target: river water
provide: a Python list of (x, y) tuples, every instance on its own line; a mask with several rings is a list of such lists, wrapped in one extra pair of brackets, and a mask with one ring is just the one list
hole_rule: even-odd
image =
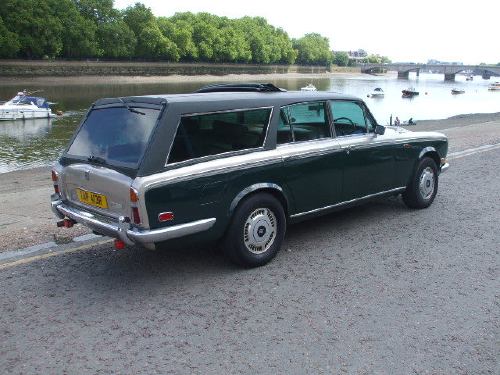
[[(484, 80), (479, 76), (475, 76), (473, 81), (466, 81), (464, 76), (457, 75), (455, 82), (445, 82), (442, 74), (421, 74), (418, 78), (412, 73), (409, 80), (400, 80), (393, 74), (377, 76), (357, 74), (341, 74), (326, 78), (292, 78), (271, 80), (275, 85), (290, 90), (297, 90), (311, 82), (320, 90), (334, 91), (364, 98), (379, 124), (387, 124), (391, 115), (405, 121), (411, 117), (415, 120), (440, 119), (467, 113), (485, 113), (500, 112), (500, 92), (488, 91), (487, 87), (494, 79)], [(58, 103), (53, 107), (64, 112), (63, 116), (52, 120), (0, 121), (0, 173), (21, 169), (50, 165), (56, 160), (66, 145), (87, 108), (98, 98), (137, 95), (191, 92), (210, 82), (146, 83), (108, 84), (104, 76), (101, 84), (67, 84), (33, 85), (22, 82), (0, 86), (0, 100), (8, 100), (23, 88), (44, 90), (42, 95), (50, 101)], [(401, 90), (412, 86), (421, 94), (411, 99), (401, 98)], [(383, 88), (385, 94), (385, 98), (376, 98), (366, 97), (377, 87)], [(452, 88), (464, 89), (466, 93), (459, 95), (451, 95)]]

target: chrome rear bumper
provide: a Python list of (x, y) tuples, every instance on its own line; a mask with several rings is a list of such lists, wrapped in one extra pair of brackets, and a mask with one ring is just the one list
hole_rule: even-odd
[(444, 163), (442, 166), (441, 164), (440, 173), (442, 173), (449, 169), (450, 166), (448, 162)]
[(148, 230), (141, 230), (131, 226), (126, 217), (120, 217), (117, 222), (110, 218), (105, 218), (83, 210), (64, 204), (57, 194), (52, 194), (51, 208), (57, 217), (62, 218), (67, 217), (90, 228), (98, 233), (119, 239), (129, 245), (140, 244), (147, 247), (151, 247), (155, 243), (186, 236), (208, 230), (215, 224), (217, 218), (210, 218), (158, 229)]

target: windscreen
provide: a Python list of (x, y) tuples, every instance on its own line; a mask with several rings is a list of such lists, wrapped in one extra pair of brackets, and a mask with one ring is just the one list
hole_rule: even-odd
[(136, 168), (143, 155), (154, 127), (160, 113), (159, 109), (129, 107), (111, 107), (113, 108), (93, 109), (83, 124), (67, 152), (67, 156), (81, 158), (98, 163), (132, 168)]

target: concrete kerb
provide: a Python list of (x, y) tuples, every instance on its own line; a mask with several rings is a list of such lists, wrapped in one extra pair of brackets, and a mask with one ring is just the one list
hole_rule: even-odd
[(64, 244), (58, 244), (53, 241), (28, 247), (20, 249), (11, 250), (0, 253), (0, 270), (7, 267), (21, 263), (25, 263), (34, 260), (41, 259), (57, 255), (78, 251), (98, 245), (111, 242), (112, 238), (89, 234), (73, 238), (71, 242)]

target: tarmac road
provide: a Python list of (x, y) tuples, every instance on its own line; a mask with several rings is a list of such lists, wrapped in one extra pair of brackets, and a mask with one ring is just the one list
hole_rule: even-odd
[(441, 176), (438, 196), (430, 209), (409, 211), (398, 198), (383, 199), (289, 228), (283, 250), (269, 266), (250, 270), (237, 269), (215, 250), (201, 247), (179, 251), (150, 252), (134, 249), (116, 251), (108, 244), (0, 269), (0, 372), (7, 374), (302, 374), (330, 373), (367, 374), (500, 374), (500, 340), (500, 239), (499, 148), (454, 159), (448, 172)]

